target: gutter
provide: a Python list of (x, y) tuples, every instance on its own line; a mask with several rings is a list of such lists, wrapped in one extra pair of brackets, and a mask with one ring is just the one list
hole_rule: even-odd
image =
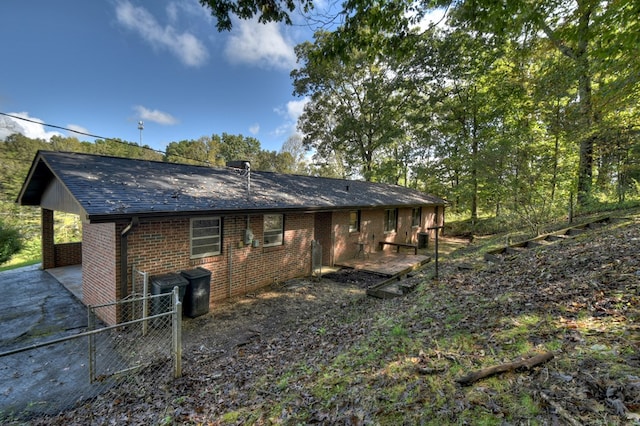
[[(287, 207), (261, 208), (251, 209), (240, 209), (198, 210), (174, 211), (152, 212), (139, 212), (126, 214), (87, 214), (84, 219), (91, 223), (98, 223), (113, 222), (131, 218), (134, 213), (136, 218), (155, 219), (182, 217), (192, 217), (212, 215), (222, 216), (233, 215), (238, 215), (243, 216), (248, 214), (252, 215), (293, 212), (300, 213), (313, 213), (334, 211), (365, 210), (385, 208), (406, 208), (414, 206), (414, 203), (409, 205), (372, 205), (364, 206), (360, 205), (346, 206), (297, 207), (293, 208)], [(425, 206), (436, 207), (446, 207), (448, 203), (442, 203), (424, 204)]]
[(138, 226), (139, 220), (137, 216), (131, 217), (131, 222), (121, 231), (120, 242), (120, 267), (121, 289), (121, 299), (123, 299), (127, 296), (128, 284), (128, 261), (127, 263), (128, 255), (128, 241), (127, 237), (134, 228)]

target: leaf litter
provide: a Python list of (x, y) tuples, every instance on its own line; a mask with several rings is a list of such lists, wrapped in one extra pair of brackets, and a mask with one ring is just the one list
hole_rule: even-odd
[[(207, 315), (184, 322), (183, 376), (158, 389), (144, 387), (155, 382), (154, 371), (145, 371), (136, 379), (85, 405), (53, 417), (34, 419), (34, 424), (342, 424), (346, 425), (383, 424), (640, 424), (640, 225), (635, 222), (598, 229), (547, 245), (524, 251), (496, 263), (482, 262), (471, 246), (464, 248), (465, 257), (445, 259), (440, 266), (439, 281), (432, 280), (433, 266), (428, 264), (410, 279), (420, 283), (416, 291), (398, 299), (382, 300), (367, 297), (361, 284), (308, 279), (293, 280), (215, 308)], [(475, 370), (511, 362), (547, 351), (555, 353), (552, 360), (526, 371), (511, 371), (483, 379), (463, 388), (455, 380)]]

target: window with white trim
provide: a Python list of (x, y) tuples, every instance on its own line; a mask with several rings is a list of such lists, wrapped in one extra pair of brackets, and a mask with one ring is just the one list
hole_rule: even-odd
[(264, 241), (263, 246), (266, 247), (282, 245), (284, 240), (283, 214), (265, 214), (264, 217)]
[(221, 230), (222, 226), (220, 217), (205, 217), (203, 218), (191, 218), (190, 231), (191, 258), (199, 258), (221, 254)]
[(397, 209), (385, 209), (384, 231), (386, 233), (396, 232), (397, 222)]

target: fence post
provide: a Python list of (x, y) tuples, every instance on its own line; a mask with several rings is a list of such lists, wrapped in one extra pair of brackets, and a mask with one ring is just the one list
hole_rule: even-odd
[(142, 332), (143, 336), (146, 336), (148, 329), (148, 320), (145, 320), (148, 316), (148, 272), (142, 272), (143, 278), (143, 296), (142, 313), (142, 317), (145, 318), (142, 324)]
[(444, 229), (444, 226), (432, 226), (434, 227), (429, 227), (426, 229), (431, 230), (435, 230), (435, 277), (434, 277), (437, 281), (439, 278), (439, 248), (438, 244), (439, 244), (438, 234), (441, 229)]
[(182, 312), (182, 304), (179, 299), (179, 289), (176, 285), (173, 290), (172, 298), (173, 302), (172, 328), (173, 352), (174, 376), (176, 378), (181, 377), (181, 366), (182, 344), (181, 346), (182, 338), (181, 334)]
[[(88, 337), (88, 353), (89, 361), (88, 359), (89, 371), (89, 383), (93, 383), (95, 375), (95, 335), (91, 333)], [(95, 330), (95, 315), (93, 307), (89, 306), (88, 311), (88, 330)]]

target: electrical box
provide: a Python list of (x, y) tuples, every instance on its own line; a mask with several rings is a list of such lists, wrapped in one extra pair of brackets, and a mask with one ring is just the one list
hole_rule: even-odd
[(251, 244), (253, 240), (253, 231), (252, 233), (251, 229), (246, 229), (244, 232), (244, 244), (247, 245), (251, 245)]

